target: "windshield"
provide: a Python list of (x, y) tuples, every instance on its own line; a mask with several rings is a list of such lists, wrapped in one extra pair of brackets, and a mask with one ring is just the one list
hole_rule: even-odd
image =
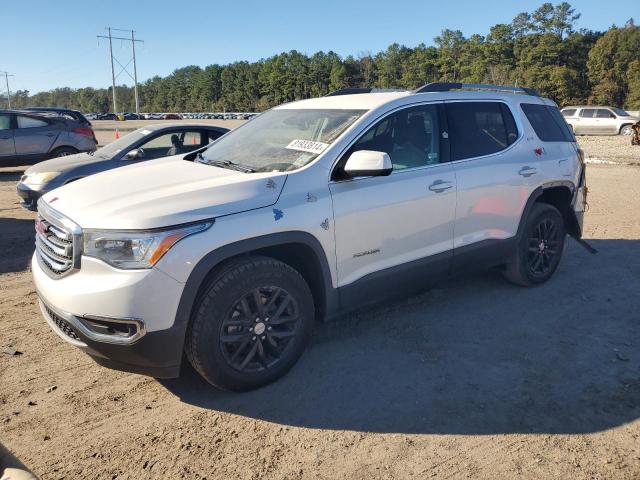
[(618, 108), (612, 107), (614, 108), (610, 108), (619, 116), (622, 116), (627, 117), (625, 116), (630, 116), (627, 112), (619, 108)]
[(222, 137), (203, 152), (200, 162), (212, 165), (221, 164), (233, 164), (243, 167), (248, 171), (291, 171), (305, 166), (319, 155), (365, 112), (365, 110), (313, 109), (279, 109), (266, 112), (256, 117), (246, 124)]
[(124, 149), (128, 149), (133, 144), (144, 137), (150, 134), (150, 130), (144, 128), (140, 128), (97, 150), (94, 155), (103, 158), (112, 158)]

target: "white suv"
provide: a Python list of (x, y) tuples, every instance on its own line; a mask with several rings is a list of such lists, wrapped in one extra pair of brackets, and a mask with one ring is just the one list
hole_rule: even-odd
[(613, 107), (578, 106), (576, 107), (565, 107), (560, 111), (575, 134), (606, 135), (621, 135), (630, 136), (633, 132), (633, 125), (640, 121), (639, 117), (633, 116), (621, 109)]
[(430, 84), (414, 91), (382, 92), (354, 89), (279, 106), (260, 115), (216, 141), (198, 155), (169, 157), (92, 176), (48, 193), (40, 199), (33, 274), (44, 317), (58, 335), (109, 367), (161, 377), (178, 376), (184, 352), (201, 376), (216, 386), (237, 390), (254, 388), (281, 377), (299, 358), (311, 334), (314, 320), (329, 318), (361, 306), (423, 289), (436, 279), (474, 269), (501, 267), (508, 279), (526, 287), (547, 281), (558, 267), (567, 234), (580, 238), (586, 191), (582, 154), (555, 104), (530, 90), (493, 85)]

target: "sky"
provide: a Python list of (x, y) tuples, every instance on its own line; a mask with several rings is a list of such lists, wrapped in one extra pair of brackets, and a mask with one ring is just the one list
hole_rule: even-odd
[[(255, 61), (284, 51), (295, 50), (309, 54), (322, 50), (332, 50), (343, 56), (365, 52), (375, 53), (395, 42), (409, 46), (423, 43), (430, 45), (443, 28), (461, 30), (466, 37), (476, 33), (485, 35), (493, 24), (510, 22), (518, 12), (535, 10), (543, 1), (517, 0), (392, 0), (325, 0), (202, 1), (128, 0), (77, 1), (65, 0), (4, 0), (1, 11), (2, 23), (0, 30), (0, 69), (15, 75), (10, 78), (10, 90), (28, 90), (33, 93), (58, 87), (106, 87), (112, 83), (107, 41), (95, 36), (106, 35), (106, 26), (135, 30), (136, 37), (145, 40), (136, 47), (139, 83), (155, 75), (166, 76), (177, 68), (192, 65), (224, 64), (242, 60)], [(630, 16), (640, 20), (640, 0), (617, 2), (601, 0), (575, 0), (570, 2), (582, 16), (577, 23), (578, 28), (605, 30), (614, 24), (621, 26)], [(125, 66), (131, 58), (130, 42), (113, 41), (114, 56)], [(124, 72), (117, 77), (117, 84), (132, 84), (132, 80)], [(127, 37), (127, 32), (113, 32)], [(5, 89), (0, 81), (0, 92)]]

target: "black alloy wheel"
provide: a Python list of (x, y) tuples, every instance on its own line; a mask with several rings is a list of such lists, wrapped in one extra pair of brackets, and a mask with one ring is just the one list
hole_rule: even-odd
[(532, 231), (528, 240), (528, 250), (527, 255), (528, 265), (531, 271), (535, 275), (546, 275), (555, 263), (555, 259), (559, 252), (560, 242), (558, 238), (560, 231), (553, 218), (547, 217), (538, 223)]
[(241, 372), (257, 372), (271, 368), (280, 360), (296, 334), (299, 321), (299, 311), (296, 300), (285, 289), (275, 286), (257, 287), (244, 295), (235, 302), (226, 319), (222, 322), (220, 339), (221, 349), (229, 366)]
[(286, 373), (297, 361), (304, 350), (313, 329), (315, 313), (314, 298), (305, 278), (291, 266), (273, 258), (253, 255), (238, 258), (220, 266), (202, 286), (201, 293), (186, 335), (185, 352), (194, 369), (212, 385), (225, 389), (240, 391), (250, 390), (272, 382)]

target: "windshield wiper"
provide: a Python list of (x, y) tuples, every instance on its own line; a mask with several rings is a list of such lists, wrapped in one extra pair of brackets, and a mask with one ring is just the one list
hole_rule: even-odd
[(206, 160), (200, 153), (198, 157), (201, 162), (218, 167), (232, 169), (240, 171), (247, 173), (254, 173), (257, 171), (250, 167), (244, 166), (234, 162), (227, 160), (220, 160), (212, 161)]

